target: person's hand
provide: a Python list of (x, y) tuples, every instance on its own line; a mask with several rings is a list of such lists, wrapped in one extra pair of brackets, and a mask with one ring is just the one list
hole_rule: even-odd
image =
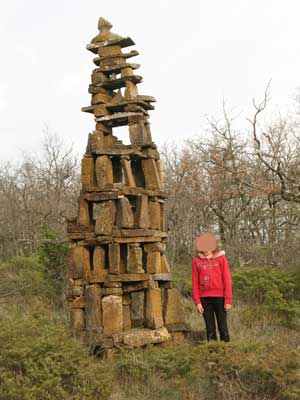
[(231, 308), (232, 307), (231, 304), (225, 304), (224, 307), (225, 311), (229, 311)]
[(201, 303), (200, 303), (198, 304), (197, 305), (197, 311), (202, 314), (204, 313), (204, 309)]

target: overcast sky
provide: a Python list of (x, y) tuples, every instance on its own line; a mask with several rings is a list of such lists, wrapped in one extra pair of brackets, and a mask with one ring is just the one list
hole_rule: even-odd
[(0, 44), (1, 51), (0, 74), (0, 131), (1, 137), (0, 160), (17, 160), (24, 151), (34, 151), (40, 147), (45, 125), (52, 132), (56, 132), (67, 145), (73, 143), (75, 151), (80, 154), (84, 152), (87, 136), (94, 126), (93, 117), (80, 111), (81, 107), (90, 105), (90, 96), (87, 91), (93, 66), (93, 55), (84, 48), (97, 33), (97, 21), (101, 15), (113, 24), (113, 32), (133, 38), (140, 55), (129, 61), (141, 63), (140, 73), (143, 77), (143, 82), (139, 87), (140, 94), (152, 95), (157, 98), (156, 109), (151, 112), (152, 135), (155, 142), (160, 145), (167, 141), (180, 141), (202, 132), (204, 115), (220, 115), (224, 97), (229, 108), (240, 114), (243, 120), (252, 113), (250, 107), (253, 97), (261, 98), (267, 83), (271, 79), (272, 107), (284, 108), (291, 104), (292, 97), (300, 83), (300, 35), (299, 28), (300, 2), (296, 0), (116, 0), (0, 0)]

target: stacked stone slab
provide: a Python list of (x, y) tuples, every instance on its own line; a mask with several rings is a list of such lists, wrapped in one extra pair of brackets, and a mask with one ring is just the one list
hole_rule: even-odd
[[(135, 50), (125, 53), (122, 49), (135, 44), (130, 38), (111, 33), (112, 24), (100, 17), (98, 27), (100, 32), (86, 48), (97, 55), (93, 60), (97, 68), (93, 70), (89, 90), (91, 97), (91, 105), (81, 110), (94, 114), (96, 124), (95, 131), (89, 135), (86, 152), (82, 160), (81, 182), (82, 186), (77, 217), (68, 221), (68, 235), (71, 242), (68, 271), (68, 298), (70, 303), (71, 321), (74, 331), (88, 342), (107, 350), (121, 345), (142, 346), (148, 343), (159, 343), (182, 336), (182, 332), (186, 329), (179, 293), (172, 285), (170, 267), (166, 258), (165, 205), (166, 195), (163, 190), (162, 166), (159, 154), (151, 136), (148, 111), (154, 109), (155, 98), (138, 94), (137, 86), (143, 79), (134, 72), (140, 66), (126, 61), (139, 53)], [(128, 126), (130, 145), (125, 145), (113, 134), (115, 127)]]

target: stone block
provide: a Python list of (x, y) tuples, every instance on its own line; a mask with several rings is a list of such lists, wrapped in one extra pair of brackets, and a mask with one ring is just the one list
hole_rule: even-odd
[(145, 181), (145, 185), (146, 189), (160, 189), (160, 182), (156, 166), (155, 160), (153, 159), (143, 159), (141, 162), (142, 168), (144, 175)]
[(160, 273), (161, 271), (161, 257), (160, 252), (156, 251), (157, 252), (148, 252), (147, 255), (147, 272), (152, 274)]
[(170, 273), (156, 273), (158, 274), (153, 274), (152, 277), (154, 280), (161, 281), (171, 281), (172, 277), (172, 274)]
[(102, 246), (95, 246), (93, 254), (93, 266), (94, 270), (104, 270), (106, 266), (105, 265), (105, 248)]
[(92, 270), (89, 275), (87, 282), (91, 284), (92, 283), (102, 283), (106, 281), (108, 276), (108, 271), (106, 270)]
[(136, 187), (135, 179), (134, 178), (130, 163), (128, 159), (122, 158), (121, 161), (123, 171), (126, 185), (132, 187)]
[(126, 274), (112, 275), (108, 275), (108, 280), (112, 282), (130, 282), (145, 281), (149, 280), (149, 276), (146, 272), (145, 274), (139, 273), (124, 273)]
[(95, 170), (97, 185), (99, 188), (103, 188), (107, 186), (108, 185), (112, 185), (113, 183), (113, 171), (112, 162), (110, 158), (106, 155), (102, 155), (97, 157), (95, 165)]
[(90, 268), (90, 254), (89, 249), (83, 246), (77, 246), (70, 249), (70, 251), (68, 261), (68, 266), (70, 277), (74, 278), (75, 279), (83, 279), (85, 280), (89, 275), (91, 269)]
[(160, 203), (152, 201), (150, 201), (149, 204), (149, 210), (150, 228), (153, 229), (160, 230), (161, 226), (161, 210)]
[(109, 273), (112, 274), (120, 274), (120, 245), (117, 243), (112, 243), (108, 245), (109, 247)]
[(146, 253), (153, 252), (159, 252), (163, 254), (165, 252), (166, 246), (164, 243), (160, 242), (156, 242), (152, 243), (148, 243), (144, 244), (144, 250)]
[(142, 257), (142, 249), (138, 243), (133, 243), (135, 244), (130, 244), (128, 245), (129, 251), (128, 259), (127, 272), (130, 273), (143, 273), (145, 272), (143, 268)]
[(104, 282), (104, 287), (109, 288), (122, 288), (122, 283), (120, 282), (111, 282), (108, 281)]
[(128, 76), (132, 76), (133, 74), (133, 69), (130, 67), (126, 67), (128, 68), (123, 68), (121, 71), (121, 77), (123, 78)]
[(114, 200), (109, 200), (103, 202), (94, 204), (93, 211), (93, 218), (96, 219), (95, 228), (95, 233), (98, 235), (111, 235), (113, 227), (115, 223), (116, 215), (116, 208)]
[(103, 104), (98, 104), (93, 106), (93, 112), (95, 117), (101, 117), (106, 116), (110, 114), (105, 105)]
[(121, 332), (123, 328), (123, 314), (122, 297), (114, 295), (104, 296), (102, 302), (102, 311), (103, 331), (104, 335), (109, 336), (113, 334)]
[(102, 332), (102, 324), (101, 295), (101, 288), (95, 284), (93, 285), (87, 285), (85, 288), (85, 311), (86, 325), (86, 329), (89, 333), (98, 334)]
[(160, 229), (163, 233), (164, 232), (166, 231), (166, 224), (165, 211), (165, 207), (164, 203), (160, 203)]
[(145, 229), (149, 228), (150, 224), (149, 219), (148, 200), (148, 196), (144, 195), (141, 195), (137, 197), (137, 201), (135, 215), (135, 226), (139, 228)]
[(168, 329), (183, 330), (185, 326), (185, 320), (183, 307), (181, 301), (180, 294), (177, 288), (171, 289), (165, 289), (165, 296), (164, 313), (164, 317), (165, 325)]
[(164, 182), (163, 171), (162, 163), (161, 159), (159, 159), (155, 161), (156, 165), (156, 167), (160, 183), (160, 187), (162, 190), (164, 186)]
[(143, 146), (148, 145), (152, 143), (150, 128), (149, 124), (145, 124), (145, 122), (143, 121), (138, 121), (137, 123), (131, 124), (129, 126), (129, 133), (130, 141), (133, 146)]
[(162, 307), (161, 296), (161, 291), (158, 287), (157, 289), (150, 289), (146, 291), (146, 323), (148, 328), (152, 328), (154, 329), (161, 328), (163, 325)]
[(167, 273), (171, 272), (171, 271), (167, 258), (165, 254), (161, 255), (161, 273)]
[(117, 219), (116, 217), (117, 222), (116, 222), (118, 227), (121, 228), (133, 228), (134, 224), (134, 217), (130, 203), (127, 197), (120, 197), (117, 202)]
[(98, 53), (100, 57), (106, 57), (118, 55), (122, 55), (121, 48), (121, 47), (117, 45), (113, 45), (111, 46), (99, 47), (98, 49)]
[(107, 274), (108, 272), (106, 268), (105, 270), (105, 248), (102, 246), (96, 246), (94, 247), (93, 256), (93, 268), (90, 273), (89, 283), (104, 282), (107, 278)]
[(77, 332), (83, 331), (85, 327), (84, 311), (83, 309), (75, 308), (76, 309), (71, 309), (70, 312), (71, 326), (74, 331)]
[(131, 316), (132, 326), (135, 327), (139, 327), (144, 325), (145, 313), (145, 293), (144, 291), (140, 291), (138, 292), (132, 292), (131, 295)]
[(98, 92), (100, 93), (94, 94), (92, 95), (92, 99), (91, 103), (92, 105), (99, 104), (111, 103), (112, 99), (112, 98), (108, 93), (102, 92), (104, 93)]
[(91, 224), (91, 220), (90, 216), (89, 205), (88, 201), (85, 200), (81, 198), (79, 202), (79, 211), (78, 220), (78, 224), (88, 226)]
[(164, 327), (155, 330), (147, 329), (132, 329), (129, 333), (125, 333), (123, 339), (124, 344), (131, 347), (141, 347), (150, 344), (162, 343), (170, 339), (170, 335), (166, 328)]
[(134, 82), (127, 80), (126, 82), (125, 97), (127, 100), (131, 99), (136, 98), (138, 94), (138, 90), (136, 84)]
[(126, 293), (127, 294), (123, 294), (122, 300), (122, 304), (125, 305), (130, 305), (131, 303), (131, 299), (130, 294)]
[(132, 326), (131, 321), (131, 315), (130, 304), (124, 304), (123, 302), (123, 331), (125, 331), (130, 330)]
[(78, 308), (84, 308), (85, 306), (85, 300), (84, 296), (79, 296), (81, 297), (76, 297), (73, 301), (71, 305), (72, 310), (73, 309)]
[(121, 296), (123, 292), (122, 289), (123, 288), (105, 288), (104, 290), (104, 294), (107, 295), (119, 295)]
[(95, 167), (93, 157), (89, 155), (85, 155), (82, 160), (81, 167), (81, 179), (82, 187), (85, 188), (89, 186), (93, 186), (94, 185), (94, 181)]
[[(149, 280), (146, 281), (136, 282), (128, 284), (124, 284), (123, 287), (123, 293), (129, 293), (146, 289), (149, 287)], [(123, 296), (124, 298), (124, 295)]]

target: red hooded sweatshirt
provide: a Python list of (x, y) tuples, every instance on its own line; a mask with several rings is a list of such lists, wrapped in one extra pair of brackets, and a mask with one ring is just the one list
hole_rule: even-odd
[(218, 251), (213, 254), (211, 258), (204, 257), (195, 257), (192, 262), (192, 290), (194, 303), (197, 304), (201, 303), (200, 297), (224, 297), (224, 304), (232, 304), (232, 288), (230, 268), (224, 251)]

